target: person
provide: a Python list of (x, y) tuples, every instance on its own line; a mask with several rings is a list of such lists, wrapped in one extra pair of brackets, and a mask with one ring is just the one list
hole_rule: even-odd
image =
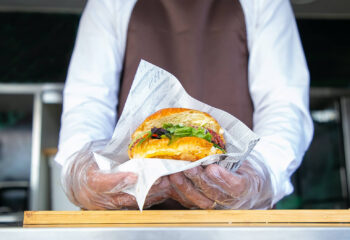
[(137, 207), (134, 197), (123, 191), (137, 182), (137, 175), (130, 173), (112, 173), (99, 170), (92, 153), (102, 148), (111, 137), (119, 114), (121, 113), (140, 59), (144, 59), (163, 68), (176, 76), (192, 97), (233, 114), (251, 128), (261, 139), (239, 169), (235, 172), (231, 172), (215, 164), (195, 168), (158, 179), (151, 189), (146, 199), (145, 208), (171, 201), (178, 203), (187, 208), (216, 209), (260, 209), (269, 208), (293, 190), (290, 180), (291, 175), (299, 166), (312, 138), (313, 127), (308, 108), (309, 74), (292, 9), (289, 0), (106, 0), (89, 0), (82, 16), (64, 90), (64, 101), (58, 154), (55, 159), (63, 166), (62, 181), (67, 195), (74, 204), (86, 209), (132, 209)]

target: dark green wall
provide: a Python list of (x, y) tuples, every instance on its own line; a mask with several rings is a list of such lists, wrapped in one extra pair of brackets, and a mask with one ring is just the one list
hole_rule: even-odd
[(67, 68), (75, 39), (78, 24), (80, 15), (55, 14), (21, 13), (0, 13), (0, 34), (1, 38), (0, 45), (0, 82), (65, 82)]
[[(74, 43), (80, 15), (68, 14), (11, 13), (0, 13), (0, 34), (1, 38), (0, 45), (0, 82), (64, 82), (70, 57)], [(311, 74), (312, 86), (350, 87), (350, 20), (298, 20), (298, 25), (308, 62)]]
[(329, 86), (336, 87), (350, 87), (350, 20), (299, 20), (298, 25), (305, 52), (309, 66), (312, 86), (325, 87)]

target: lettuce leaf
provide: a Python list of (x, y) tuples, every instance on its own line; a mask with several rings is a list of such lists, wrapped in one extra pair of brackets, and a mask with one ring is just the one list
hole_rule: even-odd
[(193, 127), (178, 125), (168, 124), (164, 124), (163, 127), (166, 130), (170, 132), (170, 134), (176, 137), (186, 137), (193, 136), (201, 138), (211, 142), (212, 136), (209, 132), (205, 129), (201, 127)]

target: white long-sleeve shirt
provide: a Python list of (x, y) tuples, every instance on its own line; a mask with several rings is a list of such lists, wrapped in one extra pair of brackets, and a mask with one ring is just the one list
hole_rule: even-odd
[[(303, 156), (312, 139), (313, 125), (308, 109), (309, 99), (309, 75), (295, 20), (289, 0), (240, 0), (245, 16), (247, 32), (249, 55), (248, 71), (249, 89), (254, 106), (253, 123), (253, 131), (262, 138), (252, 152), (249, 158), (257, 158), (266, 163), (270, 170), (274, 195), (273, 204), (292, 191), (293, 187), (290, 182), (290, 177), (300, 164)], [(137, 0), (89, 0), (81, 19), (77, 38), (67, 77), (64, 93), (64, 101), (58, 153), (55, 160), (63, 165), (70, 155), (79, 150), (87, 143), (95, 140), (111, 138), (117, 119), (116, 107), (118, 99), (119, 83), (125, 51), (128, 25), (132, 10)]]

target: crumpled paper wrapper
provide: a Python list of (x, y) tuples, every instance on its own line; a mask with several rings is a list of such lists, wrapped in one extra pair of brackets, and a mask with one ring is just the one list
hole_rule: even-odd
[[(246, 125), (230, 114), (222, 110), (212, 107), (189, 96), (178, 80), (170, 73), (146, 61), (141, 60), (125, 105), (122, 113), (116, 126), (112, 139), (103, 150), (93, 154), (100, 169), (115, 172), (133, 172), (139, 175), (138, 181), (135, 186), (124, 191), (129, 194), (135, 196), (139, 209), (142, 211), (147, 194), (154, 182), (160, 177), (189, 169), (201, 165), (205, 165), (216, 163), (234, 172), (246, 158), (260, 138), (250, 130)], [(127, 150), (131, 140), (131, 136), (135, 129), (150, 115), (163, 108), (178, 108), (176, 107), (195, 109), (208, 113), (216, 119), (224, 130), (224, 135), (226, 142), (227, 154), (213, 155), (194, 162), (166, 159), (148, 159), (142, 158), (129, 160)]]

